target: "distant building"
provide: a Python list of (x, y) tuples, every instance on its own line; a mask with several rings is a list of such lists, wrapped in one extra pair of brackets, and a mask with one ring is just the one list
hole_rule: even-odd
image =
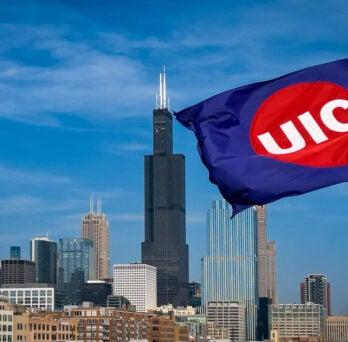
[(97, 280), (104, 280), (110, 277), (109, 233), (109, 223), (106, 217), (106, 215), (101, 212), (101, 203), (99, 199), (97, 207), (97, 213), (94, 213), (94, 208), (93, 197), (91, 197), (90, 206), (90, 213), (86, 214), (82, 219), (81, 236), (85, 239), (89, 239), (93, 241), (93, 245), (95, 250), (95, 273)]
[(57, 283), (58, 258), (57, 249), (57, 243), (52, 241), (47, 238), (42, 237), (33, 239), (30, 241), (31, 261), (35, 262), (36, 276), (36, 282), (38, 283), (51, 284), (56, 285)]
[(270, 316), (271, 320), (270, 325), (271, 331), (276, 332), (272, 335), (278, 338), (279, 342), (288, 341), (294, 338), (303, 338), (314, 337), (318, 338), (318, 342), (324, 336), (325, 332), (326, 309), (323, 305), (315, 304), (278, 304), (270, 306)]
[(157, 281), (156, 268), (152, 266), (139, 263), (131, 263), (129, 264), (117, 264), (113, 266), (113, 295), (121, 295), (127, 298), (131, 304), (136, 306), (136, 312), (147, 312), (148, 309), (157, 307)]
[(173, 154), (173, 117), (167, 106), (166, 100), (165, 72), (161, 75), (160, 90), (160, 101), (153, 113), (153, 155), (145, 155), (144, 162), (145, 196), (145, 240), (142, 244), (142, 263), (156, 267), (157, 271), (157, 305), (166, 305), (170, 303), (176, 306), (188, 304), (188, 286), (189, 264), (188, 260), (189, 256), (188, 247), (186, 243), (186, 210), (185, 187), (185, 157), (181, 154)]
[(326, 321), (326, 330), (327, 342), (337, 342), (348, 341), (348, 316), (329, 316)]
[(125, 297), (120, 295), (108, 295), (107, 300), (107, 307), (115, 308), (120, 309), (128, 309), (130, 305), (130, 301)]
[(207, 317), (204, 315), (175, 315), (175, 322), (179, 325), (188, 327), (190, 339), (197, 341), (207, 338), (208, 334), (208, 328)]
[(1, 273), (0, 271), (1, 279), (1, 286), (3, 287), (9, 284), (16, 284), (35, 283), (36, 281), (35, 262), (30, 260), (18, 259), (6, 259), (1, 261)]
[(202, 265), (203, 269), (202, 276), (202, 301), (203, 309), (207, 312), (208, 302), (238, 302), (241, 306), (246, 305), (247, 340), (256, 340), (258, 294), (257, 279), (257, 221), (256, 210), (254, 207), (246, 209), (231, 219), (232, 213), (232, 207), (224, 200), (217, 200), (212, 202), (212, 206), (208, 213), (207, 225), (208, 227), (208, 255), (203, 258)]
[(85, 283), (81, 285), (81, 296), (82, 302), (91, 302), (96, 306), (106, 307), (107, 305), (107, 297), (112, 294), (112, 284), (100, 280), (98, 281), (88, 281)]
[(9, 304), (18, 304), (23, 305), (27, 307), (36, 308), (42, 311), (53, 311), (58, 310), (63, 308), (63, 298), (62, 294), (55, 287), (45, 284), (24, 284), (20, 285), (14, 285), (10, 287), (4, 288), (0, 288), (0, 293), (5, 296), (9, 298)]
[(327, 315), (330, 316), (331, 314), (331, 304), (330, 285), (327, 281), (327, 277), (322, 274), (309, 274), (300, 285), (301, 293), (301, 304), (308, 303), (320, 304), (325, 307), (327, 311)]
[(21, 259), (21, 255), (20, 248), (19, 246), (11, 246), (10, 249), (10, 259)]
[(228, 329), (230, 333), (230, 337), (231, 341), (246, 341), (247, 339), (246, 304), (242, 303), (229, 301), (209, 301), (207, 308), (207, 319), (209, 323), (213, 323), (217, 326)]
[(65, 304), (78, 304), (82, 303), (81, 298), (81, 285), (90, 280), (95, 280), (96, 276), (95, 271), (95, 250), (93, 246), (93, 241), (89, 239), (79, 238), (61, 238), (59, 241), (58, 255), (59, 253), (59, 269), (61, 270), (60, 274), (62, 278), (60, 281), (65, 292)]
[(188, 305), (193, 307), (197, 308), (201, 307), (201, 283), (195, 282), (191, 282), (188, 284), (189, 290), (189, 300)]

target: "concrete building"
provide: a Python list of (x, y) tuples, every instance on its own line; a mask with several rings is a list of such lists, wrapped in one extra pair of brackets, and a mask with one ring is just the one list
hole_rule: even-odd
[(330, 289), (330, 285), (327, 281), (327, 277), (322, 274), (309, 274), (300, 285), (301, 293), (301, 304), (308, 303), (322, 304), (327, 310), (327, 315), (330, 316), (331, 314), (331, 306)]
[(212, 206), (208, 213), (207, 225), (208, 227), (208, 255), (203, 258), (202, 263), (202, 300), (203, 310), (207, 311), (208, 303), (216, 301), (237, 302), (241, 305), (246, 305), (247, 339), (252, 340), (256, 340), (258, 294), (257, 277), (257, 222), (256, 209), (253, 207), (243, 211), (231, 219), (232, 213), (232, 207), (224, 200), (217, 200), (212, 202)]
[(1, 277), (1, 281), (0, 282), (2, 287), (6, 287), (9, 284), (14, 284), (35, 283), (36, 281), (35, 262), (30, 260), (18, 259), (6, 259), (1, 261), (1, 269), (0, 273)]
[(185, 157), (181, 154), (173, 154), (173, 118), (167, 106), (165, 79), (165, 72), (160, 77), (160, 100), (153, 112), (153, 155), (145, 155), (144, 162), (145, 196), (145, 240), (142, 244), (142, 263), (156, 267), (157, 271), (157, 305), (166, 305), (170, 303), (176, 306), (187, 305), (188, 299), (188, 292), (187, 288), (189, 271), (188, 264), (189, 253), (186, 241), (186, 209), (185, 186)]
[(36, 282), (39, 283), (50, 284), (57, 285), (58, 271), (58, 262), (57, 243), (48, 239), (47, 237), (41, 237), (30, 240), (30, 250), (31, 260), (35, 262), (36, 278)]
[(130, 301), (131, 305), (136, 305), (136, 312), (147, 312), (148, 309), (153, 309), (157, 307), (157, 281), (156, 268), (152, 266), (139, 263), (132, 263), (128, 264), (118, 264), (113, 266), (113, 295), (120, 295), (125, 297)]
[(246, 311), (246, 307), (245, 303), (234, 302), (230, 301), (209, 301), (207, 308), (207, 319), (209, 323), (214, 323), (217, 327), (225, 328), (229, 330), (229, 338), (233, 341), (247, 341), (247, 330)]
[(271, 305), (270, 312), (271, 321), (270, 323), (271, 331), (273, 331), (273, 340), (276, 341), (275, 337), (281, 342), (289, 341), (292, 339), (301, 337), (302, 339), (315, 338), (319, 340), (323, 338), (325, 334), (325, 330), (326, 310), (324, 306), (317, 304), (277, 304), (275, 305)]
[(337, 342), (348, 341), (348, 316), (329, 316), (326, 321), (326, 334), (327, 342)]
[(106, 215), (101, 212), (101, 203), (99, 199), (97, 206), (97, 213), (94, 213), (94, 205), (93, 198), (91, 195), (90, 206), (90, 213), (86, 214), (82, 219), (81, 234), (82, 238), (92, 240), (95, 252), (95, 278), (98, 280), (104, 280), (110, 278), (110, 265), (109, 242), (109, 223), (106, 217)]
[(27, 307), (36, 308), (43, 311), (54, 311), (63, 308), (63, 297), (61, 293), (54, 287), (46, 284), (23, 284), (21, 285), (14, 285), (10, 287), (4, 288), (0, 288), (0, 293), (5, 296), (9, 298), (9, 303), (23, 305)]

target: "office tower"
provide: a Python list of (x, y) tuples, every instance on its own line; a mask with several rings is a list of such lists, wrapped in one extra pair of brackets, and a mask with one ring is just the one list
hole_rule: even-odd
[(325, 308), (329, 317), (331, 314), (330, 291), (330, 285), (327, 281), (327, 277), (322, 274), (309, 274), (304, 280), (301, 284), (301, 304), (307, 303), (322, 304)]
[(208, 301), (207, 310), (207, 321), (216, 325), (222, 328), (227, 328), (230, 333), (230, 341), (246, 341), (246, 308), (245, 304), (239, 302), (227, 301)]
[(61, 272), (62, 279), (60, 280), (65, 292), (65, 304), (76, 304), (81, 303), (80, 289), (81, 285), (89, 280), (95, 280), (95, 251), (93, 245), (93, 241), (89, 239), (79, 238), (61, 238), (59, 241), (58, 252), (59, 268)]
[(198, 308), (201, 307), (201, 284), (196, 282), (191, 282), (188, 284), (189, 294), (189, 298), (188, 305), (194, 307), (194, 308)]
[(276, 243), (273, 241), (269, 241), (266, 246), (267, 250), (267, 298), (269, 298), (272, 300), (272, 304), (278, 304), (277, 282), (276, 281)]
[(14, 259), (6, 259), (1, 261), (1, 286), (6, 286), (9, 284), (14, 284), (35, 283), (36, 281), (35, 264), (36, 263), (30, 260)]
[(10, 249), (10, 259), (21, 259), (20, 247), (18, 246), (11, 246)]
[(260, 340), (268, 339), (269, 332), (268, 325), (268, 308), (271, 303), (275, 304), (277, 300), (275, 265), (275, 242), (267, 242), (267, 211), (265, 205), (257, 205), (255, 207), (257, 219), (257, 234), (258, 238), (257, 245), (257, 260), (258, 278), (257, 276), (258, 284), (258, 296), (259, 296), (257, 324), (257, 339)]
[[(326, 310), (322, 305), (316, 304), (278, 304), (270, 306), (270, 317), (271, 323), (270, 327), (272, 336), (272, 331), (276, 331), (279, 339), (279, 341), (289, 341), (293, 340), (298, 341), (306, 341), (321, 342), (325, 331)], [(272, 337), (271, 341), (273, 341)]]
[(31, 260), (35, 262), (36, 274), (36, 283), (41, 283), (52, 284), (57, 285), (57, 259), (57, 243), (43, 237), (44, 238), (35, 238), (30, 241), (30, 248)]
[(99, 280), (88, 280), (87, 282), (81, 285), (81, 294), (82, 302), (90, 302), (94, 304), (94, 306), (97, 306), (106, 307), (107, 301), (108, 296), (112, 294), (112, 284), (105, 281)]
[(256, 325), (258, 298), (257, 275), (257, 219), (256, 210), (254, 207), (246, 209), (231, 219), (232, 211), (231, 206), (224, 200), (214, 200), (212, 206), (208, 213), (207, 221), (208, 225), (208, 234), (207, 238), (208, 246), (208, 255), (203, 258), (202, 263), (203, 270), (202, 275), (202, 298), (203, 310), (207, 310), (208, 302), (215, 301), (234, 301), (246, 305), (247, 331), (247, 340), (255, 340), (256, 334)]
[(109, 223), (106, 217), (106, 215), (101, 212), (101, 201), (99, 200), (97, 204), (97, 213), (94, 213), (94, 207), (93, 198), (91, 195), (90, 204), (90, 213), (86, 214), (82, 219), (82, 238), (89, 239), (93, 241), (93, 245), (95, 250), (95, 265), (96, 279), (99, 280), (108, 279), (110, 276), (110, 267), (109, 244)]
[(157, 305), (173, 304), (175, 306), (186, 304), (188, 299), (187, 285), (188, 281), (188, 246), (186, 242), (185, 175), (185, 157), (181, 154), (173, 154), (172, 123), (173, 118), (166, 104), (165, 74), (160, 75), (160, 100), (158, 106), (153, 112), (153, 154), (144, 157), (145, 188), (145, 240), (142, 244), (142, 263), (154, 266), (157, 270)]
[(132, 263), (128, 264), (119, 264), (113, 266), (113, 295), (121, 295), (125, 297), (129, 300), (131, 305), (136, 305), (136, 312), (147, 312), (148, 309), (155, 309), (157, 306), (157, 285), (156, 268), (152, 266), (138, 263)]

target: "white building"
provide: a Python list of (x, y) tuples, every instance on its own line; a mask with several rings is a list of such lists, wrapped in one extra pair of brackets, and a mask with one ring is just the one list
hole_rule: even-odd
[[(54, 287), (22, 287), (0, 288), (0, 294), (1, 294), (9, 298), (9, 303), (14, 304), (19, 304), (28, 307), (36, 308), (41, 311), (55, 311), (55, 293), (56, 291)], [(40, 285), (39, 283), (35, 285)]]
[(155, 267), (149, 265), (138, 263), (132, 263), (128, 264), (119, 264), (113, 266), (113, 295), (121, 295), (128, 299), (132, 305), (136, 305), (136, 312), (147, 312), (148, 309), (153, 309), (157, 307), (157, 272)]

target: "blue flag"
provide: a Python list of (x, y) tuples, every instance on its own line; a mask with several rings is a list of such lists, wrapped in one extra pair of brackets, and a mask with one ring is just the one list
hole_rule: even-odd
[(251, 206), (266, 204), (287, 196), (299, 195), (304, 193), (348, 180), (348, 59), (336, 61), (307, 68), (272, 80), (244, 86), (224, 92), (174, 114), (183, 125), (194, 132), (198, 141), (198, 149), (202, 160), (209, 171), (210, 181), (217, 185), (222, 195), (233, 206), (233, 215)]

